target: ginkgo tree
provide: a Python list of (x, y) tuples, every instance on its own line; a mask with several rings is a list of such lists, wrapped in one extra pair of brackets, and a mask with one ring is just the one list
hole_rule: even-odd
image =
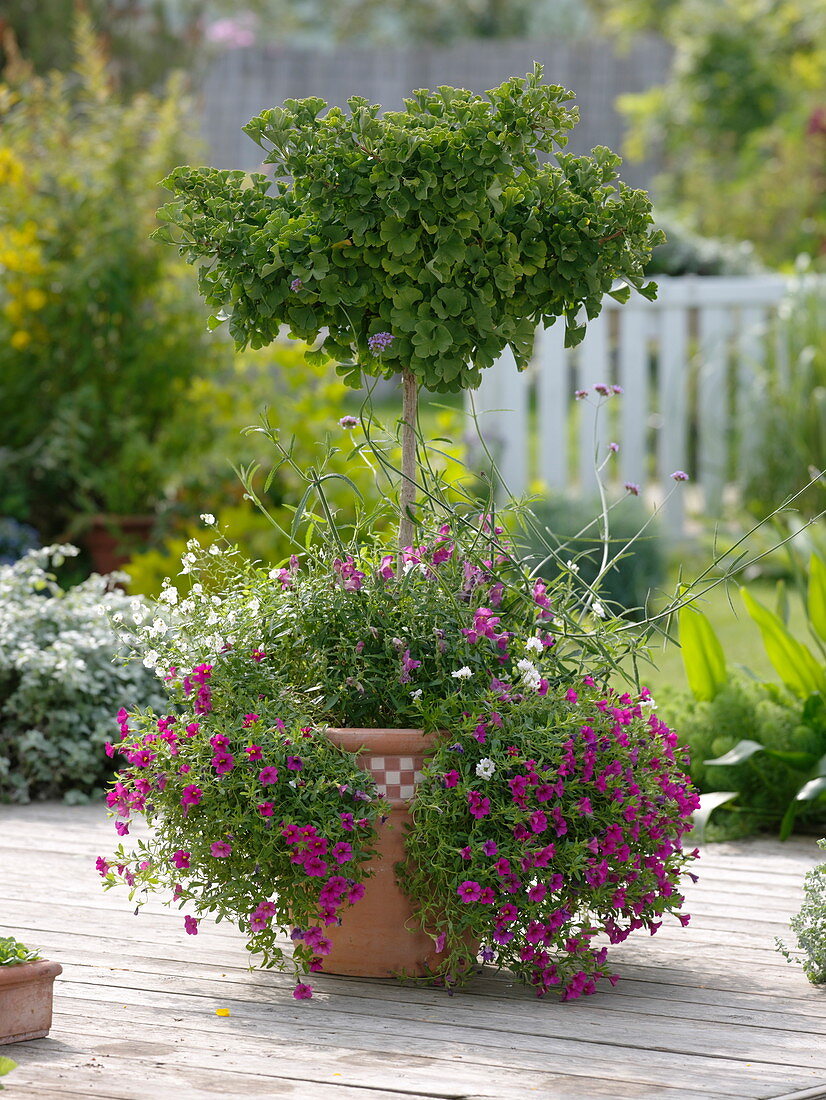
[(332, 358), (349, 386), (360, 387), (366, 376), (402, 379), (400, 546), (412, 543), (416, 489), (416, 407), (419, 386), (442, 393), (474, 388), (508, 345), (520, 370), (528, 365), (536, 327), (564, 319), (567, 346), (582, 340), (587, 320), (599, 315), (605, 293), (625, 301), (632, 287), (652, 299), (656, 286), (645, 282), (644, 266), (657, 239), (647, 195), (616, 180), (620, 158), (604, 146), (580, 157), (561, 152), (578, 117), (571, 92), (543, 81), (539, 65), (523, 79), (513, 78), (483, 95), (452, 87), (415, 91), (400, 111), (387, 111), (353, 96), (346, 112), (317, 98), (289, 101), (254, 118), (244, 129), (267, 153), (268, 174), (181, 166), (163, 182), (176, 198), (162, 208), (160, 236), (177, 243), (184, 258), (199, 266), (199, 286), (216, 326), (225, 319), (238, 348), (266, 346), (287, 327), (291, 335), (315, 345), (309, 356)]

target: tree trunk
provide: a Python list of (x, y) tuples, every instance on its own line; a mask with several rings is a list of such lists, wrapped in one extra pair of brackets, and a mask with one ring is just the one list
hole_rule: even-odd
[(408, 510), (416, 503), (416, 453), (417, 399), (418, 389), (415, 377), (409, 369), (402, 371), (402, 383), (403, 397), (401, 435), (402, 455), (402, 474), (399, 497), (401, 515), (399, 530), (399, 544), (400, 550), (413, 544), (414, 536), (414, 526)]

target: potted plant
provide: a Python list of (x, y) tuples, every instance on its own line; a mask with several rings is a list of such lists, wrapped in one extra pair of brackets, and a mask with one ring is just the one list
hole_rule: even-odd
[(42, 959), (37, 953), (11, 937), (0, 937), (0, 1046), (44, 1037), (49, 1033), (52, 1020), (53, 986), (56, 976), (63, 972), (60, 964)]
[[(403, 399), (398, 487), (399, 541), (394, 548), (369, 534), (383, 528), (372, 515), (345, 538), (326, 501), (324, 464), (309, 474), (293, 535), (314, 491), (320, 508), (310, 519), (328, 541), (273, 570), (257, 567), (217, 540), (206, 550), (194, 542), (183, 559), (184, 593), (167, 583), (157, 620), (140, 630), (136, 645), (169, 685), (170, 713), (120, 713), (124, 768), (108, 798), (122, 836), (136, 812), (155, 825), (153, 839), (98, 863), (107, 887), (125, 880), (133, 892), (170, 886), (192, 934), (203, 912), (235, 920), (268, 966), (288, 964), (275, 932), (291, 928), (297, 977), (308, 969), (370, 973), (370, 963), (341, 961), (360, 936), (372, 955), (378, 943), (419, 936), (419, 945), (384, 968), (455, 984), (465, 976), (477, 951), (524, 976), (541, 994), (557, 986), (567, 998), (593, 991), (600, 975), (614, 978), (594, 937), (602, 930), (615, 942), (681, 906), (680, 875), (692, 857), (680, 847), (695, 801), (675, 750), (675, 737), (653, 716), (647, 694), (617, 695), (607, 681), (628, 638), (602, 622), (595, 592), (564, 569), (549, 586), (525, 569), (493, 520), (449, 503), (416, 440), (417, 388), (448, 392), (474, 385), (507, 344), (524, 368), (536, 325), (564, 317), (568, 343), (578, 342), (605, 294), (654, 293), (641, 274), (652, 243), (650, 207), (643, 193), (613, 186), (618, 158), (605, 149), (540, 165), (538, 156), (564, 144), (575, 117), (563, 88), (543, 85), (539, 70), (480, 97), (454, 88), (417, 92), (402, 112), (384, 114), (355, 98), (348, 115), (317, 100), (291, 101), (251, 122), (246, 132), (271, 146), (277, 180), (209, 169), (178, 168), (165, 183), (178, 197), (163, 214), (179, 230), (182, 253), (200, 267), (201, 292), (240, 345), (262, 346), (288, 325), (293, 336), (322, 342), (310, 355), (334, 357), (354, 387), (366, 376), (401, 376)], [(407, 906), (393, 935), (360, 922), (370, 889), (385, 872), (374, 857), (388, 836), (394, 841)], [(365, 420), (369, 452), (385, 472), (396, 470), (391, 452), (376, 445)], [(312, 988), (300, 980), (294, 995), (309, 996)], [(418, 788), (409, 811), (400, 804)]]

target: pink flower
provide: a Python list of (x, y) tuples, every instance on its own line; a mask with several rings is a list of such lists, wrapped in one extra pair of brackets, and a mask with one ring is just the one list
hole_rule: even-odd
[(191, 856), (190, 852), (183, 850), (178, 850), (171, 856), (171, 862), (179, 869), (186, 869), (190, 867), (190, 860)]
[(184, 919), (184, 924), (185, 930), (188, 935), (198, 935), (198, 925), (199, 923), (197, 919), (188, 915)]
[(256, 807), (261, 816), (266, 817), (272, 817), (275, 808), (273, 803), (269, 802), (263, 802)]
[(192, 722), (185, 727), (185, 731), (189, 737), (193, 737), (199, 732), (200, 728), (200, 723), (196, 722)]
[(262, 649), (257, 648), (252, 651), (251, 658), (257, 662), (262, 661), (266, 656), (266, 652)]
[(359, 421), (357, 417), (350, 415), (345, 415), (339, 419), (339, 425), (346, 430), (352, 429), (358, 426)]
[(244, 728), (248, 728), (261, 719), (258, 714), (251, 713), (245, 715), (243, 719), (243, 724)]
[(129, 825), (125, 822), (119, 821), (115, 823), (115, 827), (116, 831), (119, 836), (123, 836), (128, 835), (129, 831)]
[(300, 757), (292, 756), (288, 756), (286, 762), (287, 768), (292, 771), (300, 771), (303, 767), (303, 762)]
[(296, 1000), (311, 999), (313, 995), (313, 990), (310, 985), (302, 983), (298, 983), (293, 990), (293, 996)]
[(211, 763), (218, 775), (223, 775), (233, 770), (234, 766), (234, 757), (231, 753), (225, 752), (219, 752), (212, 758)]
[(322, 877), (328, 871), (328, 864), (318, 856), (314, 856), (304, 861), (304, 869), (307, 875), (313, 877)]
[(471, 880), (465, 880), (457, 889), (457, 893), (463, 902), (467, 903), (479, 900), (482, 893), (482, 888), (478, 882)]
[(210, 851), (212, 856), (216, 858), (227, 858), (231, 853), (232, 849), (230, 843), (219, 841), (211, 844)]
[(444, 774), (443, 779), (443, 783), (446, 788), (453, 788), (458, 784), (460, 777), (459, 772), (454, 769)]
[(275, 784), (278, 779), (278, 769), (273, 766), (267, 766), (261, 770), (258, 777), (260, 782), (264, 785), (268, 785)]
[(249, 760), (253, 762), (261, 760), (263, 757), (263, 753), (261, 747), (257, 745), (249, 745), (244, 750), (248, 755)]
[(352, 846), (346, 842), (338, 842), (333, 846), (332, 855), (336, 863), (340, 865), (351, 860), (353, 852)]
[(187, 807), (197, 805), (202, 801), (203, 791), (195, 785), (190, 785), (183, 789), (181, 800), (181, 805)]
[(99, 856), (96, 861), (95, 866), (101, 877), (105, 877), (109, 873), (110, 866), (106, 860), (101, 856)]

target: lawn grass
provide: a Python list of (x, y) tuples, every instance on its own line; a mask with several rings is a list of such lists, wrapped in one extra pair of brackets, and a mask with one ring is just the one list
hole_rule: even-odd
[[(695, 604), (708, 618), (720, 640), (729, 668), (745, 667), (760, 679), (776, 681), (778, 678), (765, 652), (759, 630), (745, 611), (738, 589), (733, 585), (727, 586), (720, 584)], [(675, 642), (667, 641), (650, 649), (654, 666), (645, 666), (641, 671), (641, 677), (656, 697), (658, 688), (688, 689), (680, 648)], [(799, 640), (806, 642), (806, 618), (798, 596), (791, 592), (789, 597), (790, 609), (789, 627)], [(771, 609), (775, 610), (776, 594), (774, 584), (763, 581), (749, 583), (749, 590), (752, 596)]]

